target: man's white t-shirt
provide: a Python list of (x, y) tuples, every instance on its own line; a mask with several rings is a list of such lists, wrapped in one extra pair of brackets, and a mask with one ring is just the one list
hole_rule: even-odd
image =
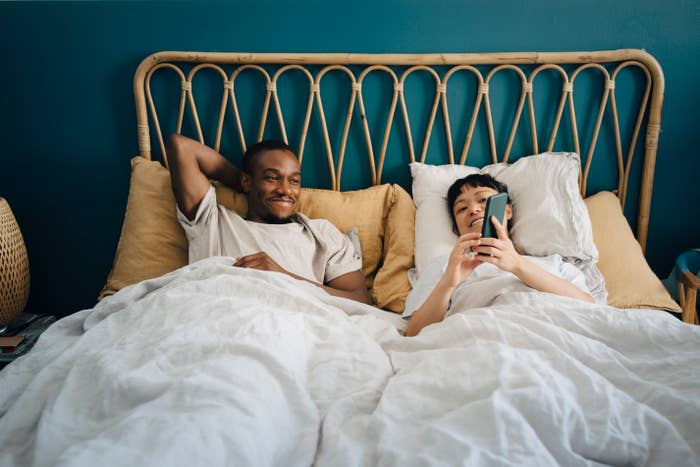
[(318, 283), (326, 283), (344, 274), (361, 269), (361, 260), (348, 237), (339, 232), (335, 226), (325, 219), (311, 219), (298, 212), (293, 222), (282, 224), (267, 224), (245, 220), (235, 212), (217, 204), (214, 186), (210, 186), (200, 204), (193, 220), (190, 220), (177, 208), (177, 217), (185, 232), (189, 242), (189, 263), (213, 256), (225, 256), (240, 257), (263, 251), (267, 253), (278, 265), (288, 271)]
[[(459, 303), (459, 308), (464, 309), (487, 306), (498, 296), (508, 292), (534, 291), (513, 274), (505, 271), (490, 263), (481, 263), (454, 291), (451, 298), (451, 303)], [(422, 306), (446, 270), (449, 259), (449, 254), (433, 260), (417, 280), (407, 298), (403, 318), (407, 319)], [(564, 261), (561, 256), (557, 254), (543, 257), (523, 256), (529, 261), (536, 264), (546, 271), (570, 282), (584, 292), (589, 293), (584, 274), (575, 266)], [(447, 312), (446, 316), (455, 311), (450, 307)]]

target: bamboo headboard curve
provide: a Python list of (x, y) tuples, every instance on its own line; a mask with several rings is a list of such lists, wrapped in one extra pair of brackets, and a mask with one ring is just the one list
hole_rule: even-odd
[[(407, 148), (406, 162), (425, 162), (438, 113), (443, 121), (447, 163), (465, 164), (473, 142), (479, 116), (484, 119), (491, 162), (509, 162), (518, 129), (525, 113), (529, 122), (529, 135), (532, 154), (553, 150), (564, 118), (568, 118), (571, 146), (564, 149), (580, 154), (582, 159), (581, 192), (585, 197), (591, 167), (606, 113), (611, 127), (618, 179), (613, 188), (624, 208), (628, 192), (628, 183), (635, 152), (641, 152), (643, 157), (637, 215), (637, 238), (644, 251), (646, 244), (655, 164), (664, 91), (664, 77), (660, 65), (649, 53), (635, 48), (609, 51), (415, 54), (281, 53), (159, 52), (144, 59), (136, 70), (134, 81), (139, 151), (142, 157), (152, 159), (151, 135), (155, 135), (161, 154), (165, 154), (164, 138), (171, 132), (181, 133), (187, 107), (199, 141), (219, 151), (228, 107), (234, 123), (227, 131), (236, 131), (243, 152), (247, 146), (246, 129), (239, 110), (235, 84), (242, 73), (253, 72), (260, 74), (264, 87), (264, 100), (257, 125), (256, 141), (261, 140), (272, 119), (278, 126), (281, 140), (289, 141), (278, 88), (281, 75), (293, 70), (304, 75), (305, 110), (297, 152), (302, 163), (313, 112), (317, 113), (318, 133), (327, 161), (331, 189), (339, 190), (349, 133), (353, 121), (360, 123), (372, 184), (381, 184), (394, 121), (398, 119), (403, 125)], [(492, 109), (492, 80), (501, 71), (513, 72), (521, 83), (506, 143), (499, 153)], [(192, 81), (198, 71), (209, 69), (219, 76), (223, 85), (214, 139), (205, 142)], [(476, 81), (474, 103), (466, 129), (462, 128), (465, 138), (455, 146), (448, 102), (450, 79), (461, 72), (471, 74)], [(421, 145), (415, 144), (405, 85), (408, 77), (416, 73), (427, 73), (435, 83)], [(175, 72), (180, 82), (177, 122), (175, 127), (163, 132), (151, 89), (151, 79), (158, 70)], [(332, 143), (321, 88), (323, 77), (332, 72), (346, 74), (349, 86), (349, 101), (342, 111), (342, 134)], [(372, 136), (366, 113), (366, 94), (363, 85), (368, 75), (381, 72), (394, 83), (383, 131)], [(594, 111), (590, 137), (581, 139), (574, 93), (577, 78), (586, 70), (600, 73), (602, 89)], [(549, 138), (540, 138), (535, 107), (535, 79), (545, 73), (557, 74), (563, 85), (552, 100), (552, 114)], [(622, 131), (616, 84), (620, 72), (626, 69), (640, 69), (644, 81), (639, 102), (634, 104), (628, 130)], [(644, 126), (646, 130), (643, 149), (636, 144)]]

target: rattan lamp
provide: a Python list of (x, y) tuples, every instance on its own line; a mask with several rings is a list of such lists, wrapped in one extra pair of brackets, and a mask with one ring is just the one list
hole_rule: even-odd
[(30, 279), (28, 257), (24, 241), (18, 225), (10, 207), (6, 200), (0, 196), (0, 326), (7, 324), (19, 313), (24, 310), (28, 298)]

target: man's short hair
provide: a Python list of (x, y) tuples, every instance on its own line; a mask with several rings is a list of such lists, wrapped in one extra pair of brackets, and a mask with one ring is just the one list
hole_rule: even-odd
[(484, 174), (476, 173), (457, 180), (452, 184), (448, 190), (447, 197), (447, 206), (452, 223), (453, 232), (458, 235), (459, 234), (453, 209), (455, 201), (461, 193), (464, 186), (471, 188), (476, 188), (483, 187), (490, 188), (500, 193), (506, 193), (508, 196), (507, 203), (512, 203), (508, 193), (508, 189), (506, 185), (498, 181), (489, 174)]
[(246, 152), (244, 154), (242, 162), (243, 170), (246, 174), (252, 175), (255, 157), (262, 152), (273, 150), (281, 150), (288, 151), (296, 156), (296, 155), (292, 148), (287, 144), (280, 140), (263, 140), (247, 148)]

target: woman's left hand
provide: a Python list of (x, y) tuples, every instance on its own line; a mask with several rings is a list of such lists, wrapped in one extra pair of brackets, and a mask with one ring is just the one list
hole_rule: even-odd
[(489, 256), (479, 256), (482, 261), (496, 265), (501, 269), (508, 272), (514, 272), (518, 267), (523, 259), (518, 253), (509, 237), (505, 228), (494, 215), (491, 219), (499, 238), (481, 238), (480, 246), (473, 249), (478, 252)]

